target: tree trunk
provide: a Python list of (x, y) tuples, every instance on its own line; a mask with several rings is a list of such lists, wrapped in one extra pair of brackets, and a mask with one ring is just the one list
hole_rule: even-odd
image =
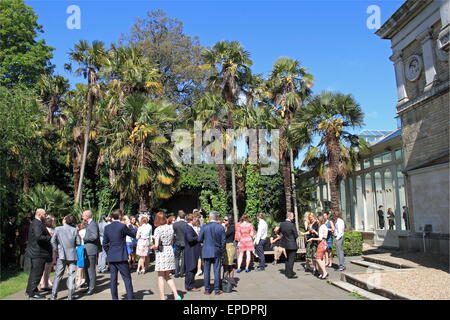
[(140, 187), (139, 196), (139, 209), (138, 209), (140, 213), (143, 213), (148, 211), (148, 193), (145, 187)]
[(330, 174), (329, 180), (330, 186), (331, 204), (330, 206), (332, 211), (340, 211), (340, 200), (338, 175), (340, 147), (336, 137), (335, 129), (331, 128), (327, 130), (326, 146), (329, 158)]
[(217, 164), (218, 177), (219, 187), (221, 189), (226, 193), (227, 189), (226, 173), (226, 169), (224, 164)]
[(234, 221), (238, 221), (238, 216), (237, 199), (235, 173), (235, 166), (236, 165), (232, 164), (231, 172), (232, 176), (232, 197), (233, 207)]
[(30, 174), (29, 169), (25, 169), (24, 173), (23, 174), (23, 192), (26, 194), (28, 194), (30, 187)]
[(55, 111), (55, 107), (57, 103), (56, 98), (52, 96), (48, 104), (47, 117), (47, 123), (49, 124), (53, 124), (53, 114)]
[(94, 101), (94, 96), (93, 96), (91, 91), (89, 89), (88, 96), (88, 104), (89, 102), (88, 114), (85, 133), (85, 140), (81, 167), (80, 174), (80, 181), (78, 186), (77, 197), (75, 201), (77, 203), (82, 203), (82, 192), (84, 175), (87, 158), (87, 153), (89, 141), (89, 137), (91, 126), (91, 121), (93, 109)]
[(297, 203), (296, 186), (295, 182), (294, 167), (293, 151), (294, 150), (290, 149), (290, 164), (292, 183), (292, 196), (294, 209), (295, 221), (296, 229), (298, 233), (300, 231), (299, 226), (299, 220)]
[(239, 214), (243, 214), (245, 210), (245, 182), (243, 177), (242, 176), (238, 176), (236, 180), (237, 180), (236, 183), (237, 202), (238, 212)]
[(284, 187), (286, 206), (286, 212), (292, 212), (292, 196), (291, 175), (289, 162), (287, 157), (284, 153), (281, 160), (283, 175)]

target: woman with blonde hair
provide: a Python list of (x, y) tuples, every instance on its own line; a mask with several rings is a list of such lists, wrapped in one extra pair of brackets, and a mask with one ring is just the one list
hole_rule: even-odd
[(244, 214), (241, 218), (238, 224), (236, 224), (235, 239), (238, 243), (237, 247), (239, 252), (238, 259), (238, 264), (236, 272), (239, 273), (241, 272), (241, 267), (244, 253), (246, 253), (246, 266), (245, 270), (247, 273), (251, 271), (249, 268), (251, 260), (251, 254), (255, 251), (253, 240), (253, 236), (255, 235), (255, 231), (253, 225), (249, 221), (248, 215)]
[(136, 252), (139, 257), (137, 271), (138, 274), (144, 274), (146, 269), (146, 264), (148, 257), (148, 253), (150, 246), (150, 240), (152, 232), (152, 228), (150, 224), (148, 224), (148, 218), (144, 216), (141, 219), (140, 224), (141, 224), (137, 231), (136, 240), (137, 238), (137, 245)]
[(317, 219), (319, 226), (320, 224), (318, 235), (314, 237), (309, 238), (307, 241), (311, 243), (317, 243), (315, 257), (316, 265), (319, 270), (320, 275), (318, 277), (323, 280), (327, 278), (328, 276), (326, 269), (324, 258), (327, 248), (327, 239), (329, 230), (326, 225), (326, 218), (322, 215)]
[(154, 234), (155, 243), (152, 247), (152, 249), (156, 250), (156, 260), (155, 269), (158, 273), (158, 283), (161, 300), (166, 300), (164, 292), (164, 280), (168, 284), (173, 293), (175, 300), (182, 300), (182, 296), (179, 296), (173, 279), (171, 277), (169, 273), (175, 269), (175, 258), (173, 249), (172, 249), (174, 237), (174, 232), (173, 227), (167, 224), (167, 218), (163, 212), (157, 212), (154, 224), (156, 228)]
[(313, 241), (307, 241), (310, 239), (318, 236), (319, 224), (316, 217), (314, 213), (310, 212), (306, 212), (304, 219), (305, 232), (300, 234), (306, 236), (306, 258), (305, 271), (311, 271), (315, 273), (317, 269), (317, 266), (315, 257), (317, 246), (317, 242)]

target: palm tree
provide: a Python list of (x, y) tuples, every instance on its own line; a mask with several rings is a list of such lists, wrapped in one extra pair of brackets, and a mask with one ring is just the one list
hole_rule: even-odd
[(303, 164), (315, 169), (326, 181), (330, 183), (331, 207), (332, 210), (339, 210), (340, 205), (339, 184), (341, 179), (345, 178), (347, 174), (351, 171), (358, 160), (360, 153), (367, 151), (367, 146), (364, 140), (358, 138), (358, 136), (347, 132), (348, 128), (360, 127), (363, 123), (363, 113), (359, 105), (352, 96), (339, 93), (324, 92), (314, 97), (296, 116), (297, 123), (292, 127), (292, 135), (297, 136), (304, 137), (303, 131), (307, 130), (320, 138), (318, 145), (314, 146), (311, 143), (306, 155)]
[[(305, 68), (301, 67), (299, 61), (284, 57), (280, 57), (275, 63), (273, 67), (267, 83), (267, 87), (270, 94), (270, 98), (274, 111), (279, 115), (282, 120), (280, 131), (280, 158), (282, 167), (284, 182), (284, 188), (286, 203), (286, 212), (292, 211), (292, 182), (291, 170), (293, 158), (289, 150), (288, 139), (288, 134), (289, 126), (293, 119), (296, 113), (310, 95), (313, 81), (313, 76), (307, 72)], [(294, 208), (295, 213), (298, 210)]]
[(54, 114), (57, 110), (62, 98), (69, 88), (68, 80), (60, 75), (54, 76), (45, 74), (40, 77), (38, 84), (38, 88), (40, 97), (42, 101), (47, 107), (47, 124), (53, 124), (54, 120)]
[[(245, 76), (250, 73), (250, 67), (252, 63), (249, 52), (244, 50), (240, 43), (236, 41), (220, 41), (215, 44), (211, 50), (206, 50), (202, 56), (205, 63), (206, 68), (211, 71), (211, 75), (208, 80), (210, 90), (220, 93), (222, 97), (228, 106), (228, 128), (234, 128), (233, 114), (234, 108), (237, 104)], [(225, 193), (227, 189), (225, 169), (225, 165), (218, 165), (219, 183), (220, 187)], [(237, 206), (235, 182), (235, 167), (232, 163), (233, 205), (234, 217), (237, 218)]]
[(88, 108), (85, 97), (86, 97), (88, 90), (87, 86), (82, 84), (77, 84), (75, 89), (67, 93), (65, 100), (65, 106), (63, 109), (59, 118), (59, 123), (58, 130), (59, 140), (57, 146), (58, 149), (67, 151), (65, 157), (67, 167), (71, 164), (74, 183), (74, 188), (73, 192), (75, 202), (77, 198), (77, 193), (79, 189), (81, 169), (83, 157), (83, 152), (85, 144), (86, 138), (83, 134), (83, 126), (85, 126), (86, 112)]
[[(78, 44), (75, 44), (74, 49), (69, 54), (71, 60), (79, 64), (79, 67), (74, 74), (81, 75), (88, 80), (88, 87), (87, 98), (88, 106), (85, 133), (85, 140), (80, 175), (80, 179), (75, 202), (81, 204), (83, 181), (87, 157), (88, 141), (90, 133), (92, 116), (94, 105), (100, 94), (100, 86), (98, 82), (98, 73), (105, 64), (108, 53), (105, 49), (102, 41), (94, 41), (91, 46), (86, 40), (80, 40)], [(66, 69), (71, 70), (71, 66), (66, 64)]]
[[(163, 126), (168, 122), (173, 122), (176, 118), (176, 111), (174, 106), (165, 102), (157, 100), (153, 101), (141, 94), (133, 94), (126, 97), (124, 101), (122, 113), (116, 117), (115, 121), (109, 124), (109, 128), (104, 128), (105, 143), (112, 157), (118, 160), (120, 166), (112, 186), (122, 194), (124, 198), (132, 199), (135, 197), (139, 197), (139, 212), (147, 212), (151, 202), (158, 198), (169, 198), (175, 190), (177, 181), (176, 170), (171, 158), (169, 140)], [(129, 122), (133, 122), (133, 127), (129, 126)]]
[[(119, 131), (125, 134), (132, 131), (135, 126), (135, 118), (129, 117), (129, 113), (123, 105), (129, 95), (142, 96), (142, 105), (146, 101), (145, 97), (156, 97), (162, 93), (162, 85), (160, 81), (160, 75), (158, 70), (152, 62), (140, 50), (135, 47), (118, 47), (112, 44), (110, 54), (106, 59), (104, 68), (100, 73), (101, 77), (107, 80), (106, 91), (104, 97), (99, 106), (100, 111), (99, 118), (103, 126), (102, 130), (104, 134), (111, 135), (115, 128), (109, 124), (117, 124), (116, 118), (126, 116), (129, 123), (122, 123)], [(125, 167), (124, 158), (120, 159), (114, 156), (116, 154), (109, 149), (112, 143), (105, 143), (100, 151), (101, 162), (102, 164), (106, 154), (110, 164), (109, 169), (110, 181), (111, 185), (115, 185), (116, 177)], [(123, 193), (120, 191), (120, 207), (123, 209), (125, 199), (127, 192)], [(117, 141), (126, 141), (126, 136)], [(138, 110), (143, 106), (137, 105)], [(125, 187), (119, 190), (124, 190)]]

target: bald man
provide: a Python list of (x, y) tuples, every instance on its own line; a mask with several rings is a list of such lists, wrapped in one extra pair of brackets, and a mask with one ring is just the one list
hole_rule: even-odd
[(28, 237), (28, 242), (26, 250), (26, 255), (31, 259), (31, 270), (29, 275), (28, 284), (26, 289), (26, 293), (30, 299), (42, 299), (45, 297), (39, 294), (37, 288), (43, 274), (46, 261), (51, 261), (52, 257), (51, 235), (49, 233), (44, 223), (46, 217), (46, 213), (44, 209), (40, 208), (36, 210), (35, 217), (31, 222)]
[(85, 267), (87, 270), (86, 277), (86, 281), (88, 285), (88, 289), (85, 295), (92, 295), (95, 288), (96, 276), (96, 270), (97, 256), (101, 248), (99, 227), (97, 223), (92, 219), (92, 212), (89, 210), (85, 210), (82, 215), (82, 218), (86, 225), (86, 233), (84, 239), (84, 246), (86, 253), (87, 258)]

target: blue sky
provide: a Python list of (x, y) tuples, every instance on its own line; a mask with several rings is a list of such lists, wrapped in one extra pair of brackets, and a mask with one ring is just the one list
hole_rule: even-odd
[[(107, 44), (117, 41), (122, 33), (129, 32), (136, 16), (144, 17), (147, 11), (159, 9), (165, 10), (168, 16), (183, 21), (185, 33), (192, 36), (197, 35), (202, 45), (209, 46), (220, 40), (238, 40), (250, 53), (254, 63), (252, 68), (254, 72), (267, 74), (278, 57), (285, 56), (297, 59), (315, 76), (314, 94), (324, 90), (330, 90), (353, 94), (365, 113), (365, 128), (372, 129), (388, 130), (397, 128), (395, 117), (396, 94), (394, 68), (389, 58), (391, 54), (390, 41), (381, 39), (374, 34), (375, 30), (368, 29), (366, 21), (370, 15), (365, 12), (369, 5), (378, 5), (381, 10), (381, 23), (387, 20), (401, 5), (404, 1), (366, 1), (362, 0), (342, 1), (305, 1), (301, 0), (281, 1), (215, 1), (211, 0), (195, 1), (124, 1), (120, 0), (84, 1), (49, 0), (45, 1), (25, 0), (26, 4), (30, 5), (38, 15), (38, 22), (43, 25), (45, 32), (42, 36), (48, 44), (55, 48), (53, 63), (57, 65), (57, 73), (67, 76), (73, 81), (84, 81), (83, 79), (70, 77), (63, 68), (64, 63), (68, 63), (68, 52), (78, 40), (102, 40)], [(69, 16), (66, 12), (67, 7), (74, 4), (81, 8), (81, 30), (71, 30), (66, 27), (66, 21)]]

